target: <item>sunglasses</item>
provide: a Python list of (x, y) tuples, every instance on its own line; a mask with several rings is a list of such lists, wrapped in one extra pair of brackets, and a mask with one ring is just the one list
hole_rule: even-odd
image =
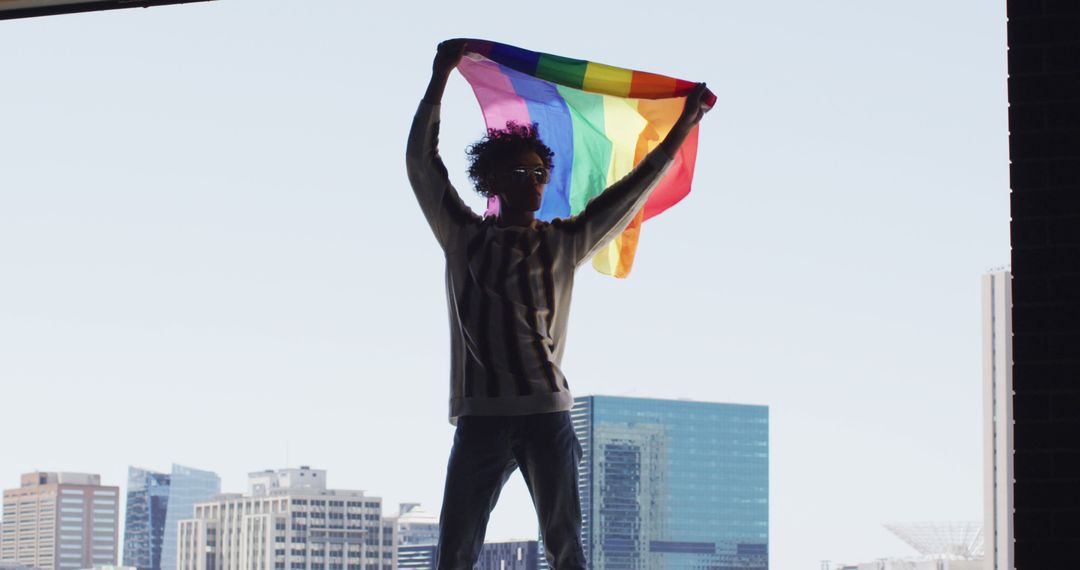
[(538, 184), (547, 184), (550, 180), (550, 169), (541, 166), (539, 167), (519, 167), (503, 172), (505, 179), (511, 183), (521, 185), (532, 182)]

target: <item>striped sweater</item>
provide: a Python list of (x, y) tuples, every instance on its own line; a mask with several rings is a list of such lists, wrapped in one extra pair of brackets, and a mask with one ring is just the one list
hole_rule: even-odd
[(546, 223), (537, 220), (529, 227), (497, 227), (494, 217), (480, 218), (459, 197), (438, 154), (439, 105), (421, 101), (409, 135), (406, 161), (409, 180), (422, 210), (446, 257), (445, 279), (450, 323), (451, 359), (449, 416), (451, 425), (462, 415), (516, 415), (570, 410), (573, 402), (567, 377), (561, 369), (575, 270), (627, 226), (673, 159), (660, 147), (651, 152), (635, 169), (588, 204), (579, 215)]

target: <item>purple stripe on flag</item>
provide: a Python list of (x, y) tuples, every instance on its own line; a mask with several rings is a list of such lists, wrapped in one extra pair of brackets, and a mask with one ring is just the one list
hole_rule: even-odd
[(493, 43), (491, 49), (490, 59), (517, 71), (530, 75), (535, 75), (539, 60), (541, 56), (540, 53), (505, 44)]

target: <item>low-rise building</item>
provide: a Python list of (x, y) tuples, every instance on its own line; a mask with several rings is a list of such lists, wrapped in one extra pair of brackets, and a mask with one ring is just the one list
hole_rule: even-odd
[(99, 565), (113, 565), (117, 563), (119, 530), (118, 515), (119, 487), (102, 485), (98, 474), (58, 472), (33, 472), (22, 475), (19, 488), (5, 490), (3, 494), (2, 529), (0, 533), (0, 562), (5, 564), (31, 566), (40, 570), (73, 570)]
[(397, 568), (403, 570), (431, 570), (435, 568), (435, 553), (439, 535), (439, 521), (437, 516), (421, 508), (420, 503), (400, 503), (399, 508), (399, 514), (393, 520), (396, 531)]
[(298, 469), (268, 470), (249, 474), (248, 493), (220, 494), (214, 500), (195, 504), (194, 518), (180, 522), (177, 570), (392, 570), (397, 567), (395, 526), (382, 517), (382, 499), (360, 491), (327, 489), (326, 472), (303, 466)]
[(513, 540), (511, 541), (488, 542), (484, 545), (474, 570), (537, 570), (539, 561), (538, 540)]

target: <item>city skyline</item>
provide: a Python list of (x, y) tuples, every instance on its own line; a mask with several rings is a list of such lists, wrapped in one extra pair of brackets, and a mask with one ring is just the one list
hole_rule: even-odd
[[(701, 404), (751, 409), (756, 408), (767, 409), (766, 406), (712, 402), (699, 402), (691, 398), (658, 399), (654, 398), (631, 398), (619, 396), (601, 395), (588, 395), (575, 398), (575, 413), (579, 418), (574, 422), (578, 424), (579, 436), (585, 438), (589, 428), (582, 423), (581, 415), (588, 406), (582, 407), (586, 402), (594, 401), (598, 398), (602, 401), (627, 401), (631, 402), (638, 401), (645, 403), (651, 402), (655, 403), (660, 402), (682, 406), (689, 404)], [(248, 481), (248, 489), (245, 496), (251, 496), (255, 477), (263, 473), (270, 473), (295, 470), (295, 468), (289, 466), (279, 469), (267, 469), (261, 472), (251, 472), (247, 473)], [(415, 553), (422, 553), (415, 560), (422, 564), (433, 559), (434, 551), (425, 552), (421, 549), (412, 548)], [(241, 496), (239, 493), (221, 490), (214, 498), (199, 502), (212, 502), (216, 500)], [(498, 538), (486, 540), (484, 545), (493, 544), (503, 544), (516, 543), (526, 539), (514, 539)], [(208, 471), (201, 471), (173, 464), (173, 475), (178, 471), (197, 472), (213, 475), (216, 480), (216, 474)], [(538, 568), (548, 568), (542, 557), (542, 542), (541, 542)], [(402, 508), (414, 508), (419, 507), (420, 503), (401, 503)], [(121, 508), (121, 512), (126, 514), (121, 519), (126, 518), (127, 504), (125, 501)], [(384, 516), (383, 520), (396, 522), (397, 517)], [(122, 537), (121, 543), (126, 545), (128, 540), (126, 531)], [(187, 570), (208, 570), (207, 568), (193, 567)], [(147, 474), (155, 473), (151, 471), (138, 469)], [(298, 469), (307, 470), (308, 466), (302, 466)], [(266, 493), (265, 488), (257, 493)], [(325, 470), (319, 470), (320, 473), (325, 474)], [(431, 546), (425, 543), (420, 543), (424, 546)], [(404, 544), (400, 546), (417, 546)], [(129, 467), (129, 471), (137, 468)], [(403, 568), (410, 567), (406, 563)], [(582, 461), (588, 461), (585, 457)], [(902, 560), (900, 557), (895, 560)], [(587, 439), (583, 443), (587, 444)]]
[[(34, 468), (93, 472), (121, 485), (128, 465), (200, 465), (221, 472), (223, 489), (238, 489), (252, 466), (319, 465), (344, 488), (375, 489), (390, 505), (411, 500), (437, 510), (453, 430), (446, 422), (447, 332), (441, 256), (416, 206), (404, 173), (404, 140), (440, 40), (458, 36), (490, 39), (540, 51), (706, 81), (720, 98), (701, 130), (694, 188), (683, 202), (644, 226), (634, 270), (627, 280), (611, 280), (585, 268), (577, 275), (565, 368), (574, 395), (603, 394), (757, 404), (770, 407), (770, 564), (786, 568), (815, 567), (823, 559), (866, 560), (903, 551), (882, 520), (974, 520), (982, 511), (981, 311), (976, 277), (1009, 258), (1008, 139), (1004, 6), (971, 0), (862, 6), (850, 2), (688, 3), (681, 13), (632, 2), (621, 9), (555, 0), (525, 25), (508, 27), (503, 4), (387, 6), (377, 16), (356, 2), (328, 0), (317, 7), (280, 0), (232, 0), (4, 22), (0, 43), (11, 88), (0, 95), (6, 113), (0, 148), (0, 396), (10, 423), (34, 427), (33, 437), (5, 438), (0, 478), (9, 481)], [(483, 119), (465, 82), (455, 73), (444, 97), (441, 151), (456, 187), (474, 210), (484, 207), (464, 176), (464, 148), (483, 134)], [(491, 517), (490, 539), (535, 536), (535, 516), (523, 481), (515, 475)]]
[[(586, 549), (600, 566), (626, 563), (635, 568), (670, 567), (670, 556), (700, 558), (767, 568), (768, 514), (768, 409), (762, 406), (663, 399), (598, 396), (577, 397), (572, 417), (584, 450), (581, 481)], [(231, 533), (259, 543), (230, 545), (242, 563), (277, 570), (300, 568), (287, 560), (299, 550), (273, 549), (279, 533), (286, 541), (303, 539), (316, 530), (295, 516), (309, 504), (338, 505), (311, 497), (344, 497), (339, 506), (377, 507), (378, 535), (373, 542), (357, 534), (356, 545), (395, 545), (390, 555), (394, 567), (403, 553), (402, 568), (422, 568), (431, 562), (438, 537), (438, 518), (415, 503), (401, 503), (396, 517), (384, 512), (382, 498), (359, 491), (330, 490), (326, 470), (304, 466), (248, 472), (245, 492), (221, 490), (218, 474), (173, 463), (169, 474), (129, 465), (120, 520), (126, 520), (122, 540), (125, 565), (142, 570), (220, 570), (238, 561), (228, 551), (213, 547)], [(502, 545), (483, 552), (482, 559), (488, 566), (513, 555), (517, 566), (547, 568), (541, 544), (533, 539), (529, 558), (523, 558), (520, 544), (511, 547), (504, 538), (485, 541)], [(610, 546), (612, 531), (621, 536), (629, 528), (640, 529), (627, 548)], [(353, 514), (322, 514), (322, 523), (334, 528), (336, 516), (348, 533)], [(166, 560), (165, 545), (176, 543), (180, 535), (180, 567)], [(256, 531), (250, 524), (264, 514), (293, 521), (287, 529), (267, 518)], [(264, 558), (242, 558), (254, 547)], [(176, 527), (170, 542), (167, 520)], [(628, 504), (638, 504), (636, 510), (624, 511)], [(209, 563), (210, 552), (219, 562)], [(329, 570), (356, 570), (345, 566)]]

